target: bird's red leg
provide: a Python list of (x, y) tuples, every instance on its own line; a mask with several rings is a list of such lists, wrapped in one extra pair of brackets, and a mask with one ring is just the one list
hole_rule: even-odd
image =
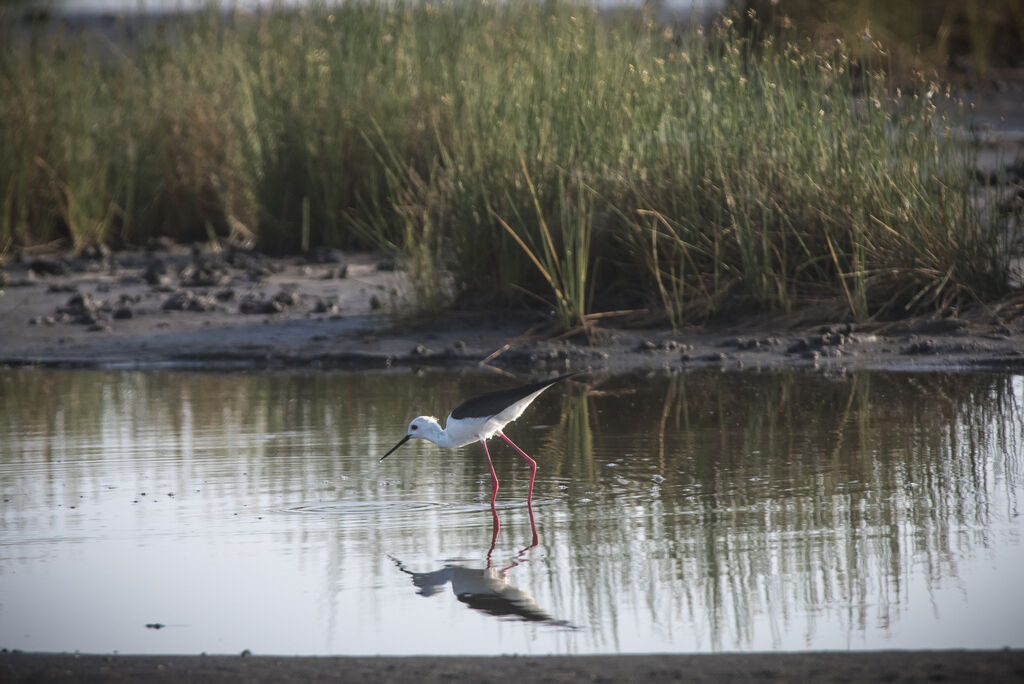
[(496, 545), (496, 541), (500, 530), (500, 520), (493, 502), (491, 507), (493, 516), (492, 525), (492, 537), (489, 549), (486, 556), (487, 566), (489, 569), (491, 566), (491, 558)]
[(502, 432), (496, 433), (501, 437), (521, 455), (530, 465), (530, 469), (531, 469), (527, 503), (531, 505), (532, 499), (532, 495), (537, 467), (536, 461), (529, 456), (513, 442)]
[[(499, 486), (498, 480), (495, 471), (485, 440), (481, 439), (481, 443), (488, 461), (492, 482), (492, 492), (491, 505), (493, 510), (494, 507)], [(495, 519), (497, 518), (496, 511), (495, 513)]]
[(536, 526), (531, 502), (528, 502), (528, 510), (532, 533), (532, 542), (530, 546), (523, 550), (524, 552), (535, 547), (539, 544), (539, 537)]

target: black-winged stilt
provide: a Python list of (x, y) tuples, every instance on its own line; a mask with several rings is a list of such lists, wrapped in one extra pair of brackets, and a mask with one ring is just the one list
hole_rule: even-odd
[(407, 434), (379, 460), (382, 461), (412, 438), (422, 438), (444, 448), (454, 449), (479, 441), (482, 445), (489, 465), (492, 482), (491, 505), (494, 506), (499, 485), (486, 441), (496, 435), (501, 437), (529, 463), (531, 469), (527, 503), (531, 504), (537, 463), (502, 432), (505, 426), (520, 417), (527, 407), (545, 390), (561, 381), (578, 373), (569, 373), (551, 379), (506, 390), (491, 392), (469, 399), (454, 409), (447, 418), (446, 426), (442, 427), (434, 416), (418, 416), (410, 422)]

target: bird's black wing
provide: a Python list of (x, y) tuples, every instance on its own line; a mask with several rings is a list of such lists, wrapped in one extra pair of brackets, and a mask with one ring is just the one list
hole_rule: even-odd
[(578, 374), (578, 372), (573, 372), (551, 379), (514, 388), (487, 393), (467, 400), (457, 407), (451, 413), (451, 418), (458, 419), (487, 417), (498, 414), (510, 406), (530, 395), (545, 389), (558, 382)]

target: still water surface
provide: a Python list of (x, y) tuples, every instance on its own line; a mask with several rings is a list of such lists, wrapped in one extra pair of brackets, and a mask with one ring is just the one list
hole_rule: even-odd
[(493, 541), (488, 468), (478, 445), (450, 453), (416, 440), (381, 464), (376, 460), (404, 434), (408, 419), (423, 412), (443, 416), (464, 397), (511, 383), (493, 376), (395, 373), (267, 375), (11, 370), (0, 373), (0, 648), (134, 653), (437, 654), (675, 652), (1024, 646), (1024, 593), (1019, 590), (1024, 557), (1024, 376), (989, 374), (857, 374), (836, 379), (807, 373), (686, 373), (557, 385), (507, 431), (540, 464), (532, 511), (524, 505), (529, 469), (499, 440), (492, 448), (500, 481), (500, 530)]

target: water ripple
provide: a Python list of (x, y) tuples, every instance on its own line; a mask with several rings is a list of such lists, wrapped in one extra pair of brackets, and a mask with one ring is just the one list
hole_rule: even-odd
[(384, 513), (392, 514), (417, 513), (428, 510), (449, 508), (449, 505), (439, 502), (399, 500), (389, 501), (342, 501), (325, 503), (307, 504), (289, 508), (282, 511), (287, 513), (346, 516), (347, 515), (366, 516)]

